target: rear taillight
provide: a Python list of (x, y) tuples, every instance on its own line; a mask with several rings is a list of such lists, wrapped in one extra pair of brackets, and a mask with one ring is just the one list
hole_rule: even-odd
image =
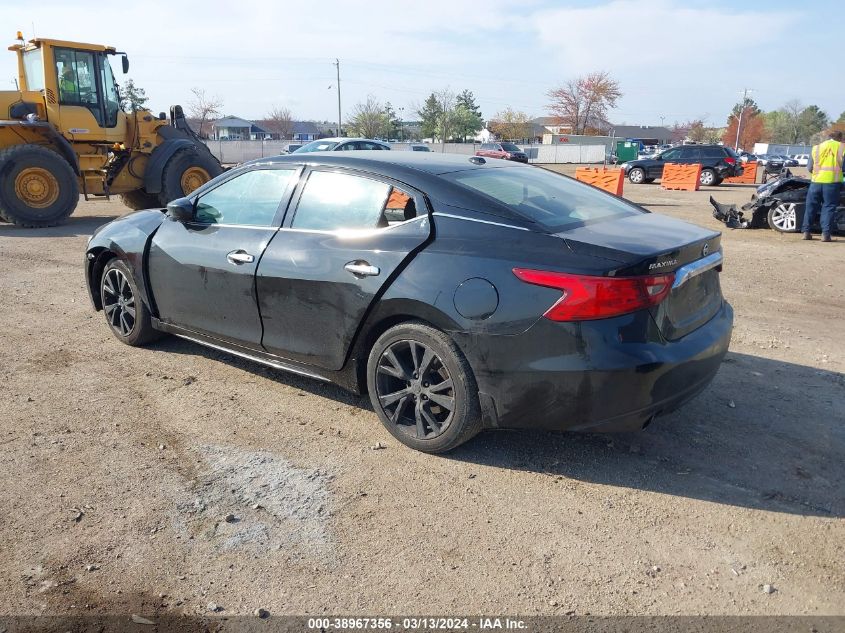
[(736, 163), (736, 161), (734, 158), (730, 157), (725, 157), (724, 159), (726, 163), (733, 165), (737, 164)]
[(629, 313), (659, 304), (670, 293), (674, 278), (674, 274), (634, 277), (604, 277), (515, 268), (512, 273), (523, 282), (560, 290), (564, 294), (542, 315), (553, 321), (571, 321), (601, 319)]

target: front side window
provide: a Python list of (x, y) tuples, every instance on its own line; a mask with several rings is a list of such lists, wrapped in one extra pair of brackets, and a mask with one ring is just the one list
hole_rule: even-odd
[(222, 184), (203, 195), (198, 199), (195, 218), (197, 222), (208, 224), (227, 224), (257, 226), (272, 226), (280, 204), (288, 188), (293, 182), (296, 169), (267, 169), (248, 171)]
[(701, 157), (701, 149), (692, 147), (687, 147), (682, 149), (680, 158), (684, 160), (699, 160)]
[(662, 159), (669, 161), (680, 159), (681, 153), (679, 149), (674, 149), (666, 152), (661, 155)]
[(321, 230), (327, 231), (372, 229), (385, 224), (382, 218), (392, 187), (385, 183), (357, 176), (332, 172), (314, 171), (309, 177), (299, 201), (291, 226), (298, 229)]
[(120, 100), (117, 89), (117, 85), (109, 62), (107, 56), (100, 56), (101, 66), (101, 82), (104, 90), (106, 117), (105, 127), (114, 127), (117, 123), (118, 112), (120, 109)]
[(448, 180), (510, 209), (517, 214), (554, 232), (596, 221), (619, 217), (635, 215), (640, 212), (626, 202), (569, 178), (543, 169), (490, 168), (459, 171), (443, 175)]
[(96, 87), (96, 69), (94, 55), (90, 52), (56, 48), (55, 52), (56, 70), (58, 78), (60, 103), (67, 105), (78, 105), (88, 107), (93, 110), (98, 104), (98, 97)]
[(27, 89), (33, 91), (43, 90), (45, 86), (43, 60), (41, 47), (36, 49), (23, 52), (23, 59), (24, 71)]

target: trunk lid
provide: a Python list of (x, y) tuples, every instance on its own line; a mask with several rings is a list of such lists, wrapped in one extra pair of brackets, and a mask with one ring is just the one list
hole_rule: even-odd
[[(676, 340), (693, 331), (711, 319), (721, 307), (723, 300), (719, 280), (720, 266), (707, 268), (703, 264), (714, 266), (721, 252), (720, 233), (665, 216), (647, 213), (613, 220), (592, 223), (557, 233), (573, 251), (584, 255), (599, 256), (618, 262), (619, 266), (607, 274), (614, 276), (632, 276), (676, 273), (676, 284), (667, 298), (650, 311), (662, 335), (669, 340)], [(695, 266), (706, 268), (703, 273)], [(691, 271), (695, 273), (688, 276), (683, 275)]]

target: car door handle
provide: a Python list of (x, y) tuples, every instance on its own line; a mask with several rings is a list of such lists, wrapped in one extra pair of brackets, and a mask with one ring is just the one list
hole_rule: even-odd
[(249, 254), (242, 250), (236, 250), (227, 254), (226, 258), (228, 262), (236, 265), (240, 265), (246, 263), (253, 263), (255, 259), (254, 255)]
[(380, 269), (364, 261), (355, 261), (345, 264), (344, 269), (357, 277), (376, 276), (380, 274)]

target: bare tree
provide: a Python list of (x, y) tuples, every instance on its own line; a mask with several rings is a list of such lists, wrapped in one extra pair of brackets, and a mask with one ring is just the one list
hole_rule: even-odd
[[(458, 121), (455, 110), (456, 106), (456, 94), (448, 87), (432, 93), (439, 105), (438, 130), (443, 143), (449, 140), (457, 126)], [(442, 146), (440, 150), (445, 151), (445, 146)]]
[(549, 111), (560, 118), (562, 123), (570, 126), (574, 134), (583, 134), (589, 131), (600, 131), (608, 128), (607, 111), (615, 107), (622, 93), (617, 82), (605, 71), (591, 73), (568, 82), (558, 88), (550, 90), (546, 95), (552, 100), (548, 107)]
[(531, 136), (531, 118), (527, 113), (514, 110), (509, 107), (503, 111), (496, 113), (496, 115), (488, 121), (488, 129), (500, 138), (504, 140), (519, 140), (527, 138)]
[(190, 90), (194, 96), (188, 103), (188, 111), (191, 116), (199, 121), (199, 128), (198, 133), (200, 137), (204, 136), (203, 131), (204, 123), (214, 117), (218, 116), (223, 105), (222, 99), (218, 96), (210, 97), (206, 95), (205, 90), (195, 87)]
[(355, 105), (350, 115), (347, 115), (349, 126), (353, 133), (366, 138), (373, 138), (385, 135), (390, 126), (389, 120), (383, 105), (376, 100), (374, 96), (368, 95), (366, 102), (360, 102)]
[(272, 132), (279, 134), (282, 140), (290, 138), (293, 133), (293, 115), (290, 109), (283, 107), (274, 106), (266, 116), (266, 122)]

